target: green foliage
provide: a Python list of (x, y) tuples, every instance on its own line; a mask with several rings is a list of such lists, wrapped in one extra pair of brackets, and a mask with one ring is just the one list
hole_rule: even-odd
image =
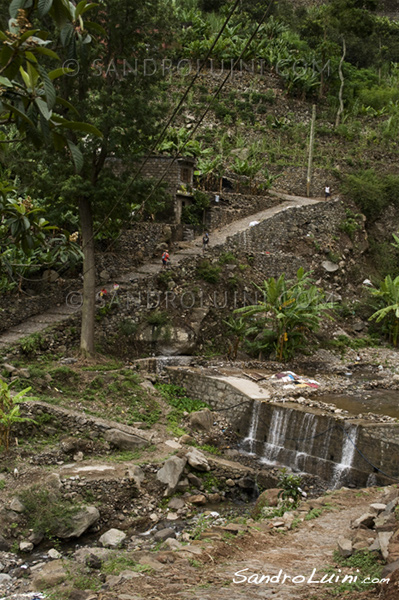
[(347, 175), (344, 179), (342, 187), (343, 192), (360, 207), (365, 215), (372, 220), (376, 219), (390, 203), (398, 204), (399, 192), (399, 176), (395, 175), (389, 175), (385, 176), (377, 174), (374, 170), (370, 169), (365, 171), (361, 171), (356, 174)]
[(229, 252), (224, 252), (226, 253), (222, 253), (219, 258), (219, 263), (223, 265), (224, 264), (233, 264), (237, 263), (237, 259), (233, 253)]
[(360, 230), (362, 226), (359, 222), (361, 215), (353, 213), (350, 209), (346, 209), (346, 219), (340, 223), (340, 227), (341, 231), (346, 232), (352, 241), (353, 235), (356, 231)]
[(43, 337), (40, 333), (35, 333), (23, 338), (19, 342), (19, 346), (22, 353), (26, 355), (31, 357), (36, 355), (39, 351), (45, 349), (45, 341)]
[(11, 394), (10, 385), (0, 379), (0, 445), (7, 453), (9, 450), (10, 440), (10, 436), (12, 428), (15, 424), (25, 422), (36, 422), (29, 418), (21, 417), (19, 403), (22, 402), (27, 393), (32, 389), (29, 387), (19, 392), (13, 396)]
[(166, 401), (173, 409), (168, 413), (167, 418), (171, 430), (177, 435), (182, 435), (186, 432), (180, 428), (178, 424), (180, 423), (186, 413), (194, 412), (203, 408), (208, 408), (208, 405), (198, 400), (192, 399), (188, 397), (185, 389), (172, 384), (156, 384), (156, 387)]
[(323, 508), (313, 508), (307, 513), (304, 519), (306, 521), (312, 520), (317, 518), (323, 514)]
[(211, 264), (208, 260), (202, 260), (197, 268), (197, 277), (209, 283), (215, 284), (219, 282), (220, 277), (221, 267), (216, 265)]
[(279, 492), (279, 497), (282, 499), (284, 503), (291, 502), (291, 508), (295, 508), (299, 503), (301, 499), (301, 492), (300, 488), (301, 482), (301, 476), (297, 475), (289, 474), (284, 467), (279, 475), (278, 486), (283, 489)]
[(399, 275), (394, 280), (389, 274), (380, 284), (379, 289), (370, 288), (370, 293), (373, 297), (378, 299), (383, 306), (371, 315), (370, 320), (374, 320), (378, 323), (384, 321), (385, 330), (387, 334), (389, 341), (396, 347), (398, 343), (399, 331)]
[(60, 527), (67, 529), (71, 527), (73, 516), (80, 511), (80, 507), (75, 503), (71, 503), (62, 498), (60, 493), (52, 489), (46, 489), (41, 486), (37, 485), (24, 490), (19, 494), (19, 498), (24, 506), (29, 526), (36, 532), (44, 533), (48, 537), (54, 536)]
[(147, 316), (147, 323), (152, 326), (155, 327), (161, 327), (169, 323), (170, 322), (170, 318), (167, 312), (161, 311), (154, 311)]
[(193, 203), (183, 207), (182, 212), (182, 217), (181, 219), (182, 223), (188, 224), (196, 226), (201, 226), (204, 221), (204, 214), (206, 210), (210, 207), (210, 202), (209, 195), (199, 190), (195, 190), (193, 194)]
[(258, 304), (237, 309), (233, 312), (240, 314), (247, 320), (249, 324), (245, 334), (247, 345), (252, 352), (269, 354), (274, 350), (278, 360), (285, 360), (291, 357), (300, 349), (305, 347), (308, 343), (308, 334), (318, 329), (323, 318), (331, 318), (328, 312), (333, 308), (333, 304), (325, 302), (324, 293), (314, 285), (309, 272), (305, 272), (302, 268), (297, 271), (297, 280), (290, 283), (286, 281), (284, 273), (277, 279), (271, 278), (265, 281), (262, 287), (256, 286), (263, 298)]
[[(357, 552), (348, 558), (343, 558), (338, 551), (334, 551), (333, 556), (336, 565), (342, 568), (349, 568), (351, 576), (354, 572), (357, 576), (356, 581), (351, 582), (349, 581), (335, 585), (331, 591), (334, 596), (341, 598), (343, 594), (347, 594), (353, 591), (362, 592), (375, 586), (372, 582), (373, 578), (381, 579), (382, 565), (377, 553), (365, 551), (361, 551)], [(334, 574), (336, 568), (332, 567), (327, 571)], [(368, 581), (364, 582), (365, 578)]]

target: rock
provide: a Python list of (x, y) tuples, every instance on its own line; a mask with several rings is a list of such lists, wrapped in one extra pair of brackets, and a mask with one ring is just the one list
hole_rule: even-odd
[(115, 548), (119, 547), (126, 537), (126, 533), (117, 529), (110, 529), (102, 535), (99, 539), (100, 544), (104, 547), (109, 548)]
[(396, 527), (396, 521), (394, 513), (389, 513), (391, 514), (385, 515), (381, 514), (381, 515), (375, 518), (375, 530), (379, 532), (386, 531), (393, 531)]
[(182, 447), (180, 443), (173, 440), (167, 440), (166, 442), (165, 440), (165, 445), (175, 450), (181, 449), (181, 447)]
[(128, 477), (133, 480), (138, 488), (142, 487), (141, 486), (141, 483), (144, 481), (145, 477), (144, 473), (141, 468), (137, 465), (133, 465), (128, 467)]
[(88, 556), (93, 555), (102, 560), (106, 560), (113, 554), (113, 550), (105, 548), (99, 547), (84, 547), (78, 549), (74, 554), (74, 560), (80, 564), (85, 563)]
[(3, 586), (11, 583), (12, 581), (12, 577), (7, 574), (1, 573), (0, 574), (0, 586)]
[(83, 506), (78, 512), (71, 517), (71, 522), (67, 524), (63, 523), (54, 531), (54, 535), (62, 539), (69, 539), (75, 537), (79, 537), (100, 518), (100, 514), (97, 508), (92, 506)]
[(397, 561), (385, 565), (382, 571), (381, 576), (383, 578), (389, 577), (391, 573), (398, 569), (399, 571), (399, 560), (395, 560)]
[(157, 541), (164, 541), (170, 538), (176, 538), (176, 534), (174, 530), (170, 528), (166, 528), (156, 532), (154, 535), (154, 539)]
[(21, 552), (25, 552), (27, 553), (31, 552), (34, 548), (34, 544), (28, 541), (21, 541), (19, 545), (19, 548)]
[(85, 563), (89, 568), (97, 570), (101, 570), (102, 564), (102, 560), (97, 555), (90, 553), (86, 558)]
[(80, 462), (83, 461), (84, 457), (83, 452), (79, 451), (73, 456), (73, 460), (76, 462)]
[(165, 540), (165, 546), (169, 547), (172, 550), (178, 550), (183, 547), (181, 543), (176, 539), (170, 538), (169, 538)]
[(61, 559), (62, 557), (61, 553), (57, 550), (55, 548), (51, 548), (48, 552), (48, 557), (52, 559), (53, 560)]
[(147, 440), (138, 436), (133, 434), (129, 434), (117, 429), (111, 429), (106, 431), (104, 436), (105, 440), (109, 442), (113, 446), (118, 448), (122, 450), (132, 450), (147, 445)]
[(30, 377), (30, 373), (28, 369), (26, 368), (20, 368), (18, 371), (18, 376), (20, 376), (26, 379), (29, 379)]
[(399, 569), (395, 569), (392, 573), (389, 574), (389, 582), (380, 585), (380, 591), (379, 600), (397, 600), (399, 593)]
[(378, 539), (380, 546), (382, 557), (386, 560), (387, 560), (389, 553), (388, 549), (389, 545), (389, 542), (394, 532), (390, 531), (384, 531), (378, 533)]
[(25, 511), (25, 507), (19, 499), (20, 498), (14, 497), (11, 501), (9, 508), (13, 511), (18, 513), (22, 513)]
[(375, 504), (371, 504), (369, 508), (370, 509), (370, 513), (375, 513), (373, 514), (378, 515), (381, 513), (386, 510), (387, 506), (385, 504), (377, 503), (373, 503)]
[(167, 485), (167, 495), (170, 495), (175, 489), (183, 472), (184, 468), (186, 464), (186, 458), (182, 459), (176, 456), (174, 456), (166, 460), (162, 468), (158, 471), (156, 476), (158, 481)]
[(197, 431), (209, 431), (213, 425), (214, 419), (212, 414), (209, 409), (205, 409), (200, 411), (194, 412), (190, 414), (190, 428)]
[(43, 532), (38, 531), (34, 531), (29, 535), (28, 540), (28, 541), (32, 542), (35, 546), (41, 543), (41, 542), (44, 538), (45, 537)]
[(202, 489), (203, 485), (202, 479), (201, 479), (198, 477), (193, 473), (188, 473), (188, 479), (191, 485), (199, 489)]
[(58, 473), (51, 473), (45, 480), (45, 484), (47, 488), (53, 489), (57, 491), (61, 489), (62, 485), (62, 483), (60, 477)]
[(226, 480), (226, 485), (231, 488), (235, 486), (235, 482), (230, 478)]
[(51, 269), (48, 269), (43, 272), (42, 276), (42, 280), (47, 282), (49, 283), (53, 283), (59, 279), (59, 275), (55, 270)]
[(0, 533), (0, 551), (8, 552), (11, 546), (11, 545)]
[(2, 367), (7, 373), (11, 374), (15, 372), (17, 370), (16, 367), (13, 366), (7, 363), (4, 363), (2, 366)]
[(352, 555), (353, 550), (352, 543), (349, 539), (342, 537), (341, 536), (338, 540), (338, 549), (339, 553), (342, 557), (346, 558)]
[(327, 272), (331, 273), (335, 272), (339, 269), (339, 265), (336, 264), (330, 261), (327, 260), (322, 262), (322, 266)]
[(190, 445), (194, 440), (195, 439), (191, 436), (187, 434), (185, 434), (179, 438), (179, 443), (182, 444)]
[(204, 472), (209, 471), (210, 467), (208, 461), (203, 453), (202, 453), (196, 448), (192, 448), (186, 455), (187, 460), (189, 465), (195, 469)]
[(175, 497), (171, 499), (167, 507), (173, 510), (178, 510), (184, 507), (185, 505), (185, 503), (183, 499), (179, 497)]
[(67, 580), (70, 576), (69, 572), (68, 572), (63, 560), (54, 560), (54, 561), (47, 563), (39, 572), (34, 575), (32, 586), (36, 591), (53, 587)]
[(206, 504), (206, 498), (203, 494), (200, 494), (196, 495), (188, 496), (187, 501), (193, 504), (199, 505), (203, 505)]
[(365, 527), (371, 529), (373, 528), (375, 515), (368, 513), (366, 513), (362, 515), (352, 523), (352, 528)]

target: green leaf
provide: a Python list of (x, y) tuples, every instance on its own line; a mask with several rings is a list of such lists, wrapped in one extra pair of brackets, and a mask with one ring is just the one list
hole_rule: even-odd
[(39, 71), (42, 78), (43, 84), (45, 90), (47, 103), (49, 109), (51, 110), (54, 106), (56, 102), (56, 92), (54, 87), (49, 76), (43, 67), (39, 67)]
[(72, 141), (68, 140), (67, 139), (67, 143), (70, 150), (75, 167), (76, 173), (78, 173), (82, 170), (84, 163), (84, 159), (83, 155), (79, 149)]
[(87, 0), (81, 0), (76, 7), (75, 14), (75, 19), (76, 19), (83, 14), (89, 10), (97, 7), (99, 5), (96, 3), (88, 3)]
[(60, 35), (60, 39), (63, 46), (65, 47), (69, 46), (70, 43), (72, 39), (74, 32), (73, 26), (69, 23), (68, 22), (61, 30)]
[(38, 0), (37, 6), (38, 12), (39, 17), (41, 18), (47, 14), (51, 8), (53, 3), (53, 0)]
[(34, 125), (32, 121), (28, 118), (26, 114), (14, 106), (8, 103), (3, 101), (3, 106), (16, 116), (22, 119), (27, 123), (34, 129)]
[(40, 112), (47, 121), (51, 118), (52, 112), (47, 105), (45, 101), (40, 98), (35, 98), (34, 102), (37, 106)]
[(12, 18), (15, 18), (19, 9), (23, 8), (25, 4), (25, 0), (12, 0), (12, 1), (9, 7), (9, 13)]
[(5, 77), (0, 76), (0, 85), (7, 87), (8, 87), (12, 88), (13, 86), (12, 82), (7, 78)]
[(85, 21), (85, 28), (86, 30), (94, 32), (102, 36), (107, 37), (107, 33), (103, 27), (97, 23), (89, 21)]
[(55, 79), (66, 74), (73, 72), (73, 69), (63, 68), (58, 68), (48, 72), (49, 79), (53, 81)]
[(35, 51), (36, 53), (48, 56), (49, 57), (54, 59), (59, 60), (59, 57), (57, 53), (50, 49), (42, 46), (36, 46)]
[(64, 127), (71, 130), (79, 131), (79, 132), (92, 134), (98, 137), (103, 137), (103, 134), (94, 126), (90, 124), (82, 122), (70, 121), (62, 121), (59, 126)]
[(25, 33), (24, 32), (20, 38), (20, 41), (21, 43), (25, 41), (30, 37), (34, 36), (39, 30), (37, 29), (33, 30), (27, 31)]
[(77, 109), (68, 101), (61, 97), (57, 96), (56, 100), (56, 104), (60, 104), (66, 108), (67, 108), (73, 112), (77, 115), (79, 115), (79, 113)]

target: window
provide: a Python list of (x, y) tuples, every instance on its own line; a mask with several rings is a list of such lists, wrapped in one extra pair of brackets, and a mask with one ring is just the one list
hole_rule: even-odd
[(191, 183), (192, 179), (191, 178), (191, 169), (187, 167), (181, 167), (180, 170), (180, 180), (184, 183), (192, 184)]

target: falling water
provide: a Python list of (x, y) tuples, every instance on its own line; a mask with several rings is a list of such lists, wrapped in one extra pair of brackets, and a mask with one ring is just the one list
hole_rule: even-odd
[(355, 452), (355, 446), (357, 438), (357, 426), (352, 426), (348, 429), (343, 431), (343, 438), (342, 453), (340, 463), (335, 465), (332, 479), (333, 489), (336, 489), (342, 485), (342, 481), (345, 475), (347, 475), (351, 468)]
[(248, 435), (242, 442), (244, 449), (248, 447), (248, 451), (250, 455), (254, 455), (254, 449), (256, 441), (256, 434), (258, 426), (261, 402), (254, 400), (252, 412), (252, 417)]
[(292, 411), (292, 409), (286, 409), (276, 408), (273, 412), (272, 419), (270, 425), (267, 441), (265, 442), (264, 453), (261, 460), (266, 463), (272, 463), (278, 459), (280, 451), (284, 450), (284, 444), (286, 436), (286, 433)]
[(309, 456), (312, 450), (315, 437), (316, 422), (316, 418), (315, 414), (311, 413), (306, 413), (304, 417), (301, 429), (302, 434), (300, 439), (301, 445), (301, 450), (296, 452), (295, 461), (295, 467), (301, 470), (305, 470), (306, 466), (306, 461)]

